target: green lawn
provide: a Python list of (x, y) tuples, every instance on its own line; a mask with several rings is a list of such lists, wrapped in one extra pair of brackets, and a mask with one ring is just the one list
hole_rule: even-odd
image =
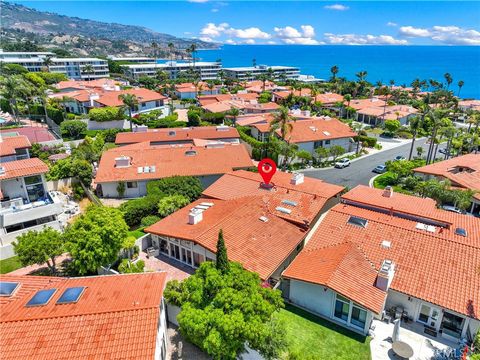
[(0, 260), (0, 274), (5, 274), (15, 270), (21, 268), (22, 266), (17, 256), (3, 260)]
[(304, 360), (323, 359), (348, 360), (367, 360), (371, 359), (370, 350), (370, 338), (355, 333), (309, 313), (294, 306), (286, 305), (285, 309), (280, 311), (278, 317), (284, 321), (287, 333), (288, 353), (283, 358), (287, 360), (295, 360), (300, 359)]
[(134, 230), (131, 231), (128, 231), (128, 236), (133, 236), (137, 239), (145, 235), (145, 234), (142, 230), (142, 228)]

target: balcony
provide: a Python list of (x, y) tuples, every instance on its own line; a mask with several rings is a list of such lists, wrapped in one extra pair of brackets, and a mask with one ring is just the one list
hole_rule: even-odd
[(61, 201), (56, 195), (47, 192), (44, 198), (34, 202), (26, 202), (23, 198), (18, 198), (6, 201), (0, 203), (0, 226), (4, 227), (13, 225), (51, 216), (55, 216), (63, 212)]

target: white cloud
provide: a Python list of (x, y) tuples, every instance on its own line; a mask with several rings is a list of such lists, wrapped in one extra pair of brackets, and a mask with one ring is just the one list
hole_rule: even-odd
[(219, 11), (219, 9), (218, 8), (214, 8), (210, 11), (214, 13), (220, 12)]
[(202, 41), (209, 42), (215, 42), (212, 38), (208, 37), (200, 37), (198, 38)]
[(274, 41), (268, 41), (267, 44), (271, 45), (275, 45), (278, 44)]
[(394, 22), (389, 21), (386, 25), (389, 26), (394, 27), (398, 26), (398, 24)]
[(243, 39), (270, 39), (271, 35), (263, 31), (256, 27), (249, 27), (251, 28), (241, 29), (229, 28), (224, 31), (227, 34), (231, 36), (236, 37)]
[(389, 35), (375, 35), (345, 34), (341, 34), (325, 33), (325, 42), (329, 44), (342, 45), (404, 45), (408, 44), (407, 40), (396, 39)]
[(401, 26), (399, 30), (399, 34), (406, 37), (429, 37), (431, 34), (429, 30), (424, 28), (417, 28), (410, 26)]
[(234, 40), (230, 39), (227, 39), (225, 42), (226, 44), (235, 45), (237, 44)]
[(275, 27), (274, 30), (276, 34), (276, 37), (286, 44), (312, 45), (316, 45), (320, 43), (314, 39), (315, 35), (315, 30), (313, 26), (309, 25), (301, 25), (300, 27), (301, 31), (291, 26), (282, 27)]
[(401, 26), (399, 34), (407, 37), (420, 37), (429, 38), (434, 41), (450, 45), (480, 45), (480, 32), (473, 29), (467, 29), (451, 25), (449, 26), (434, 26), (428, 29), (424, 28), (415, 28), (411, 26)]
[(188, 2), (195, 3), (205, 3), (209, 1), (210, 0), (188, 0)]
[(248, 39), (241, 42), (244, 44), (255, 44), (255, 40), (253, 39)]
[(208, 23), (201, 29), (200, 34), (203, 35), (211, 37), (218, 37), (230, 26), (226, 23), (222, 23), (218, 25), (217, 25), (213, 23)]
[(328, 5), (324, 6), (324, 8), (329, 10), (344, 11), (349, 9), (349, 7), (344, 5), (338, 4), (334, 4), (332, 5)]

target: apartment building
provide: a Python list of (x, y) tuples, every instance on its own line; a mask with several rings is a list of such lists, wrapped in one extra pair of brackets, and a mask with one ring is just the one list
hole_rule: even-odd
[(255, 80), (259, 75), (272, 73), (273, 78), (278, 79), (296, 79), (300, 74), (300, 69), (296, 67), (283, 66), (279, 66), (257, 65), (259, 66), (245, 67), (236, 67), (224, 68), (223, 70), (225, 73), (225, 77), (235, 79), (241, 81), (248, 81)]
[(122, 57), (108, 56), (108, 59), (119, 62), (138, 63), (156, 63), (157, 60), (155, 58), (147, 57)]
[(221, 64), (216, 62), (192, 62), (182, 62), (170, 61), (165, 63), (133, 64), (121, 65), (126, 75), (132, 78), (137, 79), (143, 76), (155, 76), (160, 71), (166, 72), (170, 77), (171, 79), (175, 79), (179, 77), (180, 73), (190, 71), (195, 71), (199, 76), (199, 80), (214, 80), (218, 78), (218, 73), (221, 69)]

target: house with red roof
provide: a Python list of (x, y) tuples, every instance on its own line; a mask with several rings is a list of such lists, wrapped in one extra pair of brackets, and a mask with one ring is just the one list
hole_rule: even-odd
[(396, 193), (391, 189), (382, 190), (359, 186), (342, 196), (341, 202), (329, 211), (316, 229), (304, 248), (282, 275), (286, 282), (284, 294), (292, 303), (341, 325), (363, 334), (367, 334), (374, 319), (381, 319), (390, 316), (417, 323), (432, 334), (457, 342), (462, 338), (471, 339), (480, 328), (480, 277), (477, 272), (480, 264), (480, 219), (438, 209), (433, 200)]
[(31, 144), (27, 136), (22, 135), (6, 136), (0, 133), (0, 163), (18, 160), (27, 159), (31, 156), (29, 154), (29, 149), (31, 148)]
[(45, 177), (49, 167), (44, 162), (37, 158), (22, 158), (24, 159), (5, 162), (0, 163), (0, 260), (14, 256), (12, 242), (23, 233), (30, 230), (38, 230), (47, 225), (58, 230), (62, 227), (57, 216), (63, 212), (61, 202), (55, 194), (49, 193)]
[(475, 192), (472, 198), (472, 205), (469, 211), (472, 214), (480, 214), (480, 154), (472, 154), (474, 153), (451, 158), (443, 161), (434, 163), (418, 168), (414, 169), (414, 173), (422, 177), (426, 180), (433, 178), (435, 179), (442, 180), (448, 179), (451, 183), (452, 186), (461, 189), (468, 189)]
[(254, 165), (245, 146), (241, 144), (235, 144), (229, 145), (217, 142), (200, 146), (185, 144), (153, 145), (148, 141), (107, 150), (103, 153), (96, 173), (95, 182), (99, 196), (106, 197), (119, 197), (118, 187), (121, 182), (125, 185), (125, 191), (123, 197), (132, 198), (146, 195), (146, 188), (147, 182), (173, 176), (193, 176), (198, 178), (205, 188), (227, 172), (238, 169), (248, 169)]
[(152, 235), (152, 245), (162, 254), (179, 262), (195, 268), (205, 261), (214, 261), (219, 230), (222, 230), (230, 260), (240, 262), (247, 270), (258, 273), (263, 281), (267, 281), (273, 286), (279, 281), (281, 272), (286, 268), (302, 248), (310, 229), (314, 227), (322, 213), (338, 202), (342, 187), (325, 183), (321, 180), (304, 178), (302, 174), (290, 174), (277, 172), (272, 180), (273, 187), (265, 187), (259, 174), (242, 171), (234, 171), (223, 176), (204, 191), (202, 198), (149, 227), (144, 230)]
[(162, 296), (166, 282), (166, 272), (150, 272), (150, 273), (84, 277), (72, 278), (58, 277), (1, 275), (0, 281), (0, 345), (3, 360), (74, 359), (140, 359), (163, 360), (167, 359), (167, 328), (165, 304)]

